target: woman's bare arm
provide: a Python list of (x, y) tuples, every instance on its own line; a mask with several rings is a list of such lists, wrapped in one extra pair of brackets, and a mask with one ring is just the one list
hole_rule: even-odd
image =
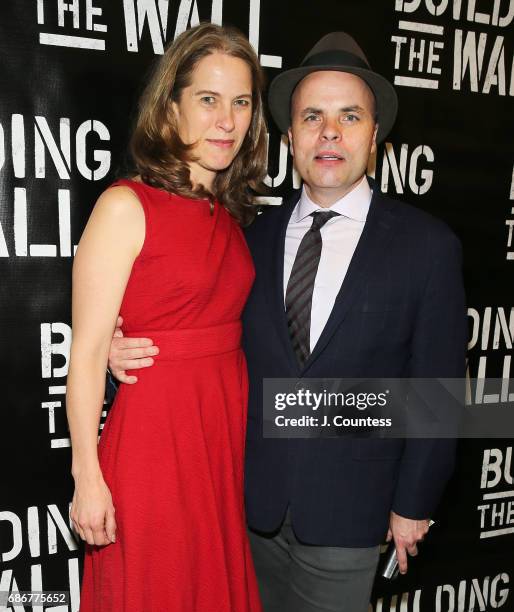
[(112, 502), (98, 463), (97, 446), (98, 427), (104, 398), (105, 372), (110, 344), (117, 317), (133, 263), (144, 243), (145, 221), (143, 209), (134, 193), (127, 187), (114, 187), (103, 193), (96, 204), (78, 246), (73, 268), (72, 321), (73, 334), (67, 386), (67, 412), (72, 444), (72, 473), (75, 480), (75, 494), (72, 506), (72, 517), (82, 537), (92, 544), (105, 544), (112, 540), (114, 523)]

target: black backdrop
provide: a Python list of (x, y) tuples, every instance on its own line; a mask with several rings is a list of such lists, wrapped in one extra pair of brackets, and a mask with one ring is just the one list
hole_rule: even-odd
[[(162, 52), (163, 43), (199, 19), (234, 24), (250, 36), (270, 80), (280, 68), (294, 67), (319, 37), (330, 30), (347, 30), (363, 45), (373, 67), (397, 84), (401, 112), (396, 126), (369, 165), (383, 189), (449, 222), (463, 242), (470, 328), (469, 376), (509, 378), (513, 351), (514, 191), (513, 109), (514, 83), (514, 0), (325, 0), (321, 2), (282, 0), (24, 0), (2, 3), (0, 10), (0, 316), (2, 403), (1, 419), (0, 590), (71, 590), (71, 604), (54, 610), (78, 610), (81, 548), (70, 528), (68, 514), (72, 491), (69, 444), (64, 401), (70, 333), (70, 275), (74, 250), (96, 197), (124, 167), (124, 153), (138, 93), (153, 58)], [(372, 605), (374, 611), (458, 612), (495, 609), (514, 610), (514, 498), (512, 438), (461, 441), (458, 466), (429, 537), (407, 575), (388, 585), (377, 578)], [(296, 181), (285, 142), (270, 123), (268, 182), (276, 205)], [(469, 399), (477, 410), (484, 411), (495, 390), (487, 380), (482, 391)], [(514, 387), (503, 399), (514, 400)]]

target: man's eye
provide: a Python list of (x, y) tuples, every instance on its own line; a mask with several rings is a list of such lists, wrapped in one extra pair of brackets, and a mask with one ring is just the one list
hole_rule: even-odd
[(215, 100), (214, 96), (204, 96), (201, 98), (201, 102), (208, 105), (212, 105), (215, 101)]
[(350, 122), (354, 122), (359, 120), (359, 118), (357, 115), (353, 114), (348, 114), (344, 116), (344, 121)]
[(310, 114), (305, 116), (305, 121), (314, 121), (318, 119), (318, 115), (314, 114)]

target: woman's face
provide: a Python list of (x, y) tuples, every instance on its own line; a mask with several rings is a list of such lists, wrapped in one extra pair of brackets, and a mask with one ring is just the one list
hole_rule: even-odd
[(194, 186), (202, 184), (206, 189), (210, 189), (216, 173), (228, 167), (238, 153), (250, 125), (252, 114), (252, 80), (250, 67), (243, 60), (220, 52), (216, 52), (199, 60), (193, 72), (191, 84), (182, 90), (180, 101), (171, 103), (176, 115), (179, 135), (185, 144), (195, 143), (192, 153), (196, 160), (189, 162), (191, 180)]

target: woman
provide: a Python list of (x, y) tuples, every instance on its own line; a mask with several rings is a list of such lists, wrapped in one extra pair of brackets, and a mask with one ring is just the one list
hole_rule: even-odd
[[(253, 612), (261, 609), (245, 529), (242, 482), (247, 389), (246, 366), (240, 347), (240, 314), (254, 277), (252, 264), (239, 225), (248, 223), (254, 216), (250, 187), (258, 186), (265, 169), (265, 130), (261, 98), (262, 78), (256, 54), (239, 31), (204, 23), (180, 35), (162, 57), (144, 93), (131, 145), (137, 177), (116, 182), (97, 201), (78, 248), (73, 269), (73, 339), (68, 384), (67, 407), (72, 442), (75, 491), (70, 515), (81, 537), (87, 541), (81, 611), (172, 612)], [(154, 368), (140, 371), (138, 386), (122, 386), (111, 409), (97, 449), (97, 437), (109, 347), (118, 312), (123, 315), (125, 336), (150, 334), (159, 341), (160, 351)]]

